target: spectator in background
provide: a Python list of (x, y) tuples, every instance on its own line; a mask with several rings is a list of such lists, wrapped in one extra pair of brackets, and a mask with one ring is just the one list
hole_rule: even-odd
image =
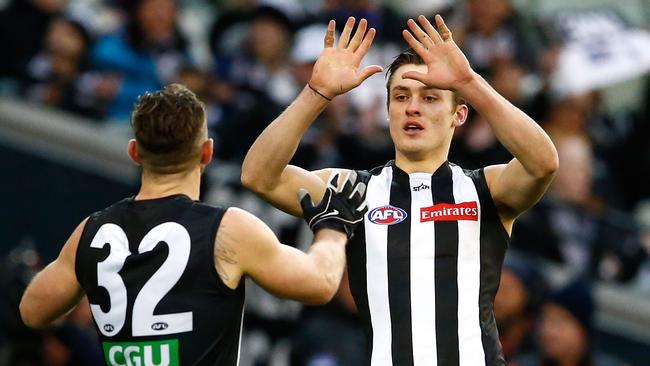
[(294, 23), (281, 11), (271, 6), (258, 6), (249, 2), (236, 2), (225, 8), (217, 19), (210, 32), (210, 45), (216, 68), (210, 87), (210, 94), (215, 101), (214, 108), (207, 107), (212, 112), (209, 116), (209, 125), (215, 138), (216, 156), (221, 159), (241, 163), (247, 150), (272, 117), (279, 113), (295, 92), (289, 58)]
[(13, 0), (0, 14), (0, 44), (4, 50), (0, 59), (0, 77), (22, 78), (25, 74), (25, 66), (41, 47), (43, 38), (51, 20), (64, 10), (66, 1), (62, 0)]
[(255, 0), (247, 1), (230, 1), (220, 9), (212, 27), (209, 32), (209, 45), (214, 61), (216, 73), (220, 79), (227, 79), (235, 57), (242, 49), (242, 45), (245, 41), (246, 35), (246, 30), (257, 8), (255, 4)]
[(511, 0), (466, 0), (466, 14), (463, 18), (466, 22), (464, 31), (460, 33), (458, 38), (463, 49), (473, 67), (493, 84), (495, 89), (507, 99), (537, 120), (541, 120), (539, 110), (544, 108), (538, 105), (544, 82), (539, 73), (546, 57), (541, 38), (541, 30), (538, 24), (526, 18), (515, 10)]
[(462, 41), (462, 47), (470, 62), (478, 72), (489, 77), (493, 75), (500, 62), (512, 63), (513, 66), (523, 67), (525, 71), (534, 71), (537, 67), (537, 57), (540, 50), (540, 46), (527, 27), (522, 16), (516, 12), (510, 0), (467, 0), (467, 23), (464, 31), (459, 36)]
[(252, 22), (248, 39), (246, 44), (250, 58), (241, 63), (237, 62), (232, 69), (235, 83), (243, 82), (251, 87), (264, 93), (279, 105), (287, 106), (294, 96), (296, 92), (292, 84), (289, 62), (289, 53), (292, 41), (293, 24), (286, 14), (275, 8), (268, 6), (261, 6), (257, 10)]
[(539, 353), (523, 356), (516, 364), (520, 366), (622, 366), (626, 364), (611, 356), (598, 351), (594, 341), (593, 318), (595, 307), (592, 291), (589, 284), (585, 280), (578, 279), (552, 293), (542, 306), (541, 318), (538, 331)]
[(494, 309), (501, 342), (506, 360), (509, 365), (517, 365), (513, 362), (518, 356), (534, 351), (533, 330), (537, 320), (540, 306), (544, 298), (547, 287), (546, 281), (533, 261), (510, 253), (506, 257), (502, 272), (499, 289), (496, 295)]
[(593, 158), (589, 141), (584, 135), (571, 134), (567, 135), (550, 135), (554, 137), (560, 161), (560, 167), (548, 193), (540, 203), (519, 218), (513, 231), (512, 247), (556, 262), (563, 263), (569, 271), (605, 280), (627, 281), (634, 276), (646, 255), (640, 242), (639, 229), (632, 216), (608, 208), (592, 193), (593, 175)]
[(92, 104), (86, 103), (86, 99), (78, 87), (78, 79), (87, 68), (91, 40), (89, 34), (82, 24), (74, 20), (62, 17), (58, 17), (51, 22), (46, 33), (42, 50), (31, 59), (27, 66), (26, 73), (21, 86), (21, 94), (30, 100), (45, 105), (52, 106), (92, 117), (97, 117)]
[[(289, 52), (291, 47), (294, 25), (287, 15), (275, 7), (263, 5), (255, 8), (246, 7), (233, 9), (226, 13), (216, 22), (211, 34), (214, 56), (217, 67), (217, 72), (220, 78), (237, 86), (268, 97), (275, 103), (282, 106), (287, 105), (296, 92), (292, 83), (291, 72), (289, 64)], [(242, 37), (242, 33), (247, 35)]]
[[(325, 21), (331, 19), (335, 20), (339, 24), (344, 24), (350, 16), (360, 19), (366, 19), (368, 22), (368, 27), (374, 27), (377, 31), (375, 42), (375, 46), (382, 46), (388, 44), (402, 44), (403, 40), (400, 36), (406, 18), (394, 11), (392, 7), (386, 4), (388, 1), (374, 0), (338, 0), (334, 1), (323, 1), (322, 18)], [(389, 52), (394, 53), (395, 49)]]
[[(606, 110), (602, 102), (602, 93), (597, 90), (585, 93), (567, 96), (550, 104), (547, 110), (547, 115), (543, 123), (545, 129), (554, 135), (583, 134), (589, 137), (594, 163), (593, 192), (607, 205), (620, 210), (631, 211), (638, 200), (647, 194), (647, 177), (650, 170), (650, 150), (648, 150), (648, 123), (638, 114), (621, 111), (612, 112)], [(630, 155), (635, 157), (635, 164), (629, 164)]]
[(455, 131), (453, 138), (454, 143), (451, 145), (450, 156), (452, 160), (470, 169), (474, 169), (488, 165), (506, 163), (512, 159), (512, 155), (500, 144), (496, 136), (493, 132), (486, 119), (474, 111), (470, 109), (467, 122)]
[(184, 85), (196, 94), (199, 99), (203, 102), (205, 106), (208, 129), (212, 131), (220, 117), (219, 94), (220, 87), (221, 82), (208, 73), (194, 65), (188, 64), (179, 68), (175, 82)]
[(139, 0), (127, 3), (127, 22), (125, 28), (99, 39), (92, 52), (92, 67), (97, 72), (96, 79), (89, 78), (87, 88), (95, 93), (98, 100), (108, 102), (106, 117), (113, 120), (128, 121), (133, 106), (138, 96), (147, 91), (155, 90), (174, 80), (179, 67), (189, 62), (188, 43), (179, 30), (177, 24), (177, 4), (175, 0)]

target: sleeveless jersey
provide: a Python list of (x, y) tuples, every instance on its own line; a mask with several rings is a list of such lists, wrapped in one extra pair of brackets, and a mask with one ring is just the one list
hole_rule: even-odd
[(157, 199), (145, 200), (125, 199), (90, 216), (83, 231), (77, 251), (75, 267), (77, 278), (87, 295), (107, 365), (136, 366), (169, 365), (214, 365), (233, 366), (238, 364), (244, 297), (244, 284), (234, 290), (227, 287), (221, 280), (214, 266), (213, 249), (217, 231), (225, 209), (196, 202), (184, 195), (176, 195)]
[(366, 334), (368, 350), (367, 364), (374, 366), (452, 366), (505, 365), (493, 311), (493, 304), (500, 279), (501, 269), (509, 237), (500, 220), (488, 189), (483, 170), (467, 171), (446, 161), (433, 173), (405, 173), (391, 161), (383, 167), (357, 172), (367, 183), (367, 201), (369, 210), (347, 248), (350, 284)]

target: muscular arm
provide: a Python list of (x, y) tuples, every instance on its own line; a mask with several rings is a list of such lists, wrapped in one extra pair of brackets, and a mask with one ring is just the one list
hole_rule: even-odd
[(47, 325), (73, 309), (83, 295), (83, 291), (77, 280), (75, 272), (75, 257), (77, 248), (86, 220), (84, 220), (73, 232), (62, 249), (57, 259), (51, 263), (35, 276), (23, 295), (19, 308), (22, 320), (28, 327), (39, 328)]
[(321, 304), (330, 301), (336, 292), (345, 266), (345, 247), (347, 240), (346, 235), (337, 231), (325, 229), (317, 231), (312, 245), (306, 253), (292, 247), (281, 244), (271, 230), (260, 220), (246, 211), (231, 207), (224, 215), (220, 226), (215, 245), (215, 263), (222, 280), (231, 288), (235, 288), (243, 276), (247, 275), (272, 294), (311, 304)]
[(311, 124), (326, 105), (327, 101), (306, 86), (294, 102), (261, 133), (249, 150), (243, 163), (241, 180), (243, 185), (252, 190), (277, 207), (290, 214), (297, 216), (303, 214), (295, 193), (303, 187), (313, 194), (314, 199), (321, 199), (325, 190), (325, 181), (318, 176), (304, 169), (288, 164), (295, 153), (302, 137)]
[(357, 86), (373, 74), (382, 71), (380, 66), (369, 66), (359, 71), (359, 64), (368, 51), (374, 37), (375, 29), (369, 29), (366, 35), (367, 22), (362, 18), (355, 33), (351, 38), (351, 33), (355, 22), (353, 18), (349, 18), (343, 30), (338, 43), (335, 47), (334, 33), (335, 23), (330, 21), (325, 39), (325, 48), (314, 66), (310, 82), (311, 87), (306, 86), (290, 106), (263, 131), (249, 150), (242, 166), (242, 174), (241, 178), (243, 185), (257, 193), (277, 207), (289, 213), (297, 216), (301, 215), (302, 211), (295, 194), (301, 187), (307, 189), (315, 200), (321, 199), (325, 189), (325, 184), (329, 171), (316, 174), (288, 164), (294, 154), (302, 137), (311, 124), (326, 106), (329, 98), (344, 93)]
[(480, 76), (472, 70), (467, 60), (453, 40), (451, 33), (440, 16), (436, 16), (437, 31), (425, 17), (421, 16), (418, 19), (422, 29), (413, 20), (409, 20), (408, 25), (411, 32), (404, 31), (403, 36), (411, 46), (424, 60), (427, 65), (427, 73), (409, 72), (402, 74), (406, 78), (411, 78), (437, 88), (451, 90), (457, 93), (470, 104), (488, 121), (500, 142), (513, 154), (514, 159), (506, 165), (498, 165), (487, 167), (485, 172), (490, 191), (505, 227), (510, 228), (514, 219), (522, 212), (534, 204), (546, 190), (558, 166), (557, 152), (549, 137), (533, 120), (499, 94)]
[(477, 74), (474, 79), (458, 92), (488, 121), (498, 139), (514, 157), (507, 165), (494, 165), (485, 168), (486, 179), (493, 199), (505, 224), (509, 226), (514, 219), (522, 212), (530, 207), (538, 201), (547, 189), (558, 167), (558, 157), (555, 147), (545, 132), (528, 116), (500, 95), (491, 87)]

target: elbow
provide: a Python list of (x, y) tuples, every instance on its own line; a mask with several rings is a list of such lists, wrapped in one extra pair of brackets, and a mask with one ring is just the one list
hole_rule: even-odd
[(535, 168), (528, 171), (536, 178), (542, 180), (549, 180), (553, 178), (559, 168), (559, 160), (557, 152), (554, 147), (553, 149), (539, 159)]
[(303, 304), (307, 305), (316, 306), (324, 305), (328, 303), (332, 300), (333, 296), (333, 294), (329, 295), (321, 294), (317, 294), (305, 300), (304, 299)]
[(542, 177), (547, 178), (551, 178), (555, 175), (559, 168), (559, 160), (558, 153), (554, 147), (548, 157), (544, 160), (542, 164), (541, 173)]
[(316, 305), (321, 305), (329, 303), (333, 298), (337, 292), (339, 287), (340, 281), (340, 274), (338, 277), (334, 274), (330, 274), (325, 278), (324, 284), (319, 292)]
[(264, 191), (263, 178), (260, 174), (256, 173), (254, 169), (247, 168), (245, 164), (242, 167), (242, 171), (240, 177), (241, 184), (246, 188), (258, 194)]
[(333, 274), (328, 276), (322, 281), (322, 285), (317, 288), (310, 296), (302, 301), (305, 305), (323, 305), (329, 303), (333, 298), (338, 291), (339, 281), (338, 282)]
[(304, 302), (307, 305), (324, 305), (330, 302), (333, 298), (336, 292), (336, 291), (325, 290), (319, 292), (315, 294)]
[(254, 185), (256, 180), (255, 178), (255, 174), (250, 170), (252, 169), (246, 169), (245, 165), (242, 166), (242, 171), (240, 177), (241, 184), (245, 187), (249, 189), (253, 190)]

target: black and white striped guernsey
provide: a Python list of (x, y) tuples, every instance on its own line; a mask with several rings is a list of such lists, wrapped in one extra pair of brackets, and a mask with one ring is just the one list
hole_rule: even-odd
[(493, 312), (493, 302), (499, 284), (501, 268), (509, 238), (500, 220), (488, 189), (483, 169), (468, 171), (447, 161), (433, 173), (405, 173), (391, 161), (384, 166), (358, 173), (367, 183), (367, 199), (369, 210), (348, 247), (348, 265), (350, 284), (367, 336), (369, 366), (454, 366), (505, 365)]

